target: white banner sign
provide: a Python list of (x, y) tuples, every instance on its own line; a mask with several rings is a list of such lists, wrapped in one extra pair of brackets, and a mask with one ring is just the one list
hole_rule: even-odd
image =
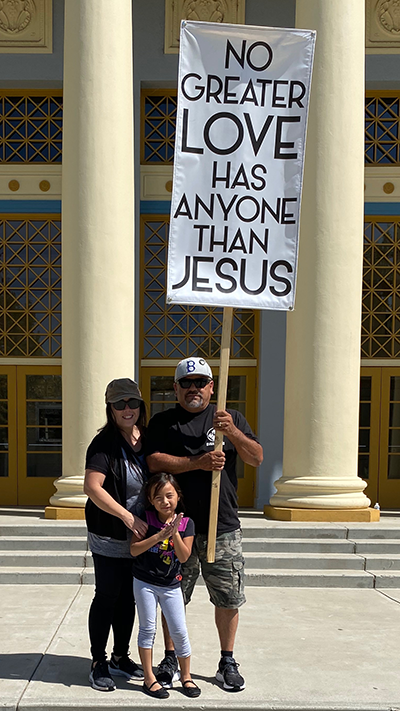
[(300, 206), (308, 106), (315, 36), (313, 31), (183, 21), (181, 27), (177, 122), (168, 263), (167, 302), (285, 310), (293, 308), (296, 276)]

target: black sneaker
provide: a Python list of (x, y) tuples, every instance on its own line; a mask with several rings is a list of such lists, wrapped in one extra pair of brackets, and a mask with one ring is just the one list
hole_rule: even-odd
[(178, 669), (178, 661), (175, 655), (171, 656), (167, 655), (163, 659), (158, 666), (156, 673), (156, 680), (166, 688), (172, 688), (174, 681), (180, 680), (180, 673)]
[(112, 691), (116, 689), (114, 681), (110, 675), (108, 668), (107, 661), (97, 662), (95, 667), (92, 666), (89, 678), (92, 688), (101, 691)]
[(115, 675), (124, 677), (128, 679), (135, 680), (144, 680), (144, 674), (142, 668), (140, 667), (130, 659), (128, 655), (121, 657), (117, 662), (113, 653), (108, 666), (109, 673)]
[(218, 669), (216, 673), (216, 678), (219, 682), (223, 682), (223, 689), (231, 691), (239, 691), (245, 689), (245, 681), (238, 671), (238, 664), (233, 657), (222, 657), (219, 663)]

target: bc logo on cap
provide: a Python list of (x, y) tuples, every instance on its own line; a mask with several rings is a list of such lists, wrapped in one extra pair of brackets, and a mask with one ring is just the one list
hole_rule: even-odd
[[(191, 373), (195, 371), (196, 369), (196, 362), (193, 360), (187, 360), (186, 365), (186, 367), (187, 373)], [(205, 360), (201, 358), (202, 359), (198, 359), (198, 361), (199, 365), (204, 366), (205, 364)]]

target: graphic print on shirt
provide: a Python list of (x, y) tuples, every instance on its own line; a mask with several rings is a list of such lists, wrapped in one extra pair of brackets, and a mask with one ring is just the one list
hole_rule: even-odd
[[(172, 537), (159, 541), (155, 546), (152, 546), (149, 550), (150, 553), (154, 553), (158, 555), (162, 562), (170, 568), (174, 565), (177, 560), (177, 556), (174, 547), (174, 543)], [(162, 525), (153, 511), (147, 511), (146, 514), (147, 523), (152, 526), (160, 530), (160, 529), (167, 524)], [(183, 531), (186, 529), (188, 518), (183, 518), (179, 526), (179, 531)], [(182, 580), (181, 573), (175, 576), (176, 580)]]

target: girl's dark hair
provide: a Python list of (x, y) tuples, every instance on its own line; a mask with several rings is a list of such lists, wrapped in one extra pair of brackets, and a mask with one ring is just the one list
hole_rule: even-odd
[(154, 508), (150, 501), (150, 495), (153, 499), (168, 482), (174, 487), (178, 495), (178, 502), (176, 510), (176, 513), (184, 512), (183, 496), (178, 483), (174, 476), (169, 473), (161, 472), (152, 476), (146, 483), (144, 491), (147, 503), (146, 508)]

